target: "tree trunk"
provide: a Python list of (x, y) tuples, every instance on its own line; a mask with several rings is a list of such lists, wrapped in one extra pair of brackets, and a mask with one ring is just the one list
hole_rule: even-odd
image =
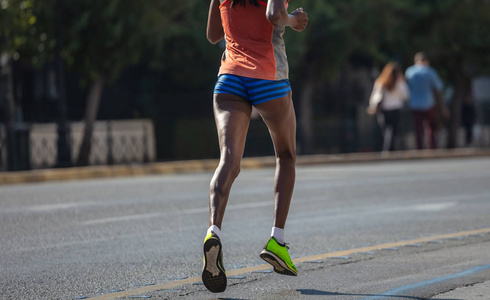
[(302, 90), (301, 92), (299, 122), (301, 135), (300, 154), (312, 154), (314, 147), (314, 133), (313, 110), (313, 98), (315, 87), (314, 80), (307, 80), (303, 82)]
[(55, 31), (56, 35), (55, 58), (57, 85), (57, 104), (58, 110), (57, 131), (58, 135), (57, 144), (57, 167), (72, 167), (72, 161), (70, 139), (71, 138), (70, 127), (67, 120), (65, 88), (64, 73), (63, 60), (61, 56), (61, 48), (62, 40), (61, 27), (62, 29), (61, 20), (61, 9), (60, 0), (56, 0), (55, 7)]
[(87, 166), (89, 163), (89, 158), (91, 150), (92, 138), (94, 124), (98, 111), (103, 88), (104, 87), (105, 79), (103, 75), (99, 74), (98, 78), (93, 84), (90, 90), (87, 100), (87, 105), (84, 119), (85, 127), (82, 142), (80, 146), (77, 162), (77, 166)]

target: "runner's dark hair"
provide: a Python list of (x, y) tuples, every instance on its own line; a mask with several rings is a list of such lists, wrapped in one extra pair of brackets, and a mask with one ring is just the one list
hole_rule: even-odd
[[(245, 6), (246, 2), (247, 2), (247, 0), (233, 0), (232, 3), (232, 7), (236, 4), (240, 5)], [(248, 1), (250, 4), (255, 6), (258, 7), (259, 5), (258, 0), (248, 0)]]

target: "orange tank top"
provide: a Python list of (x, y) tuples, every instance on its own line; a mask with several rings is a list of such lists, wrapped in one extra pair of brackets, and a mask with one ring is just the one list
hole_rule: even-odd
[(245, 77), (270, 80), (280, 80), (288, 78), (288, 65), (283, 35), (286, 28), (272, 25), (266, 17), (266, 7), (267, 3), (259, 0), (259, 8), (247, 2), (245, 6), (237, 5), (231, 8), (232, 0), (227, 0), (219, 6), (225, 36), (226, 48), (222, 58), (219, 74), (231, 74)]

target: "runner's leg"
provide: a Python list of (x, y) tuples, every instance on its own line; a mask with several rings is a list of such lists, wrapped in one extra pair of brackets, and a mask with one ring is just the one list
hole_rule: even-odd
[(231, 94), (219, 93), (221, 94), (214, 94), (214, 112), (219, 142), (220, 152), (220, 161), (210, 184), (210, 226), (215, 225), (221, 229), (222, 222), (228, 199), (231, 187), (240, 170), (240, 164), (244, 149), (246, 137), (249, 125), (251, 112), (252, 109), (251, 104), (242, 98)]
[[(259, 256), (273, 266), (274, 271), (280, 274), (293, 276), (297, 276), (298, 272), (292, 261), (288, 252), (288, 248), (283, 242), (279, 242), (274, 234), (276, 228), (280, 230), (284, 229), (289, 209), (294, 187), (295, 179), (295, 166), (296, 156), (295, 152), (296, 124), (294, 109), (291, 98), (291, 92), (287, 96), (262, 103), (255, 106), (267, 125), (273, 142), (276, 154), (276, 169), (274, 189), (275, 196), (274, 225), (272, 236), (265, 245)], [(281, 234), (282, 239), (284, 240), (283, 234)]]
[(276, 168), (274, 188), (275, 199), (274, 220), (274, 227), (284, 228), (286, 221), (294, 188), (295, 178), (296, 146), (296, 120), (293, 103), (292, 104), (291, 92), (287, 96), (272, 100), (254, 106), (261, 115), (269, 130), (274, 145), (276, 156)]

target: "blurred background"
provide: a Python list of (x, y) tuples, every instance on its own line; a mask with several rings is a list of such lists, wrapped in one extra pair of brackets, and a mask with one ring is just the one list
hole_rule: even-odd
[[(218, 158), (219, 151), (212, 109), (212, 95), (224, 44), (212, 45), (207, 41), (205, 33), (209, 1), (197, 0), (174, 1), (166, 0), (0, 0), (0, 172), (43, 168), (209, 158)], [(285, 37), (290, 65), (290, 77), (298, 122), (298, 151), (299, 155), (381, 151), (382, 135), (374, 117), (365, 113), (375, 79), (387, 62), (397, 61), (404, 70), (412, 64), (415, 52), (424, 51), (444, 82), (443, 98), (450, 111), (450, 117), (439, 132), (440, 148), (473, 147), (490, 147), (490, 0), (291, 0), (290, 11), (301, 6), (309, 15), (310, 24), (303, 33), (287, 30)], [(266, 156), (274, 153), (267, 129), (259, 117), (251, 121), (244, 156)], [(410, 110), (405, 108), (401, 116), (402, 132), (397, 149), (406, 150), (416, 148)], [(471, 144), (466, 145), (462, 126), (462, 106), (469, 98), (476, 111)]]

